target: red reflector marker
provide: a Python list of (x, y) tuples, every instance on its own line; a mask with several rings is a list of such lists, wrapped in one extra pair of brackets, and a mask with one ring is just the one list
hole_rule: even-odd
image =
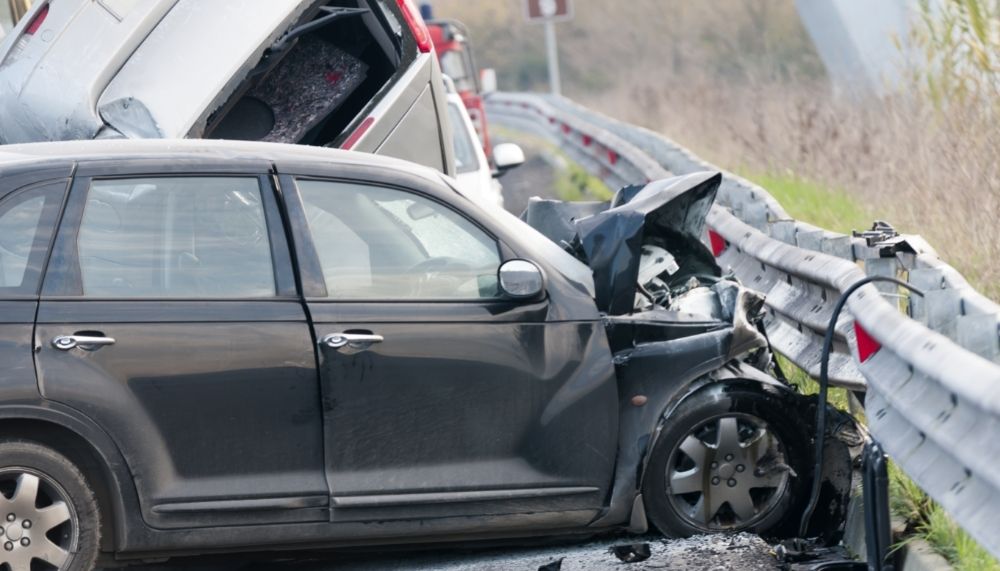
[(725, 239), (719, 234), (713, 230), (709, 230), (708, 234), (712, 252), (715, 257), (718, 257), (727, 249), (728, 245)]
[(408, 26), (415, 38), (419, 51), (423, 53), (428, 53), (432, 51), (433, 47), (432, 39), (429, 31), (423, 19), (413, 4), (411, 0), (397, 0), (397, 4)]
[(45, 4), (37, 13), (25, 29), (24, 34), (29, 35), (33, 35), (37, 32), (44, 22), (49, 12), (49, 5)]
[(367, 132), (374, 122), (374, 118), (370, 116), (365, 119), (362, 122), (347, 138), (342, 144), (340, 148), (344, 150), (351, 150), (357, 143)]
[(864, 363), (872, 356), (881, 349), (880, 343), (876, 340), (862, 327), (855, 320), (854, 325), (858, 350), (858, 354), (860, 362)]

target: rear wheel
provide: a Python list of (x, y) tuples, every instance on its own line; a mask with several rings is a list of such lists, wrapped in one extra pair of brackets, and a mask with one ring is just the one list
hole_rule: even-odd
[(69, 460), (49, 447), (29, 441), (0, 441), (0, 569), (7, 571), (39, 571), (43, 570), (80, 571), (93, 569), (98, 552), (100, 523), (99, 511), (94, 494), (83, 475)]
[(660, 532), (669, 536), (687, 536), (702, 533), (752, 531), (763, 534), (780, 535), (791, 526), (797, 513), (809, 468), (809, 445), (805, 426), (787, 397), (771, 390), (719, 384), (711, 386), (685, 400), (667, 419), (655, 444), (644, 476), (643, 493), (648, 516)]

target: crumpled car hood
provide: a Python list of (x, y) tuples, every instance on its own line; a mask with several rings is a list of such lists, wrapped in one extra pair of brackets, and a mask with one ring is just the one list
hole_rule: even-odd
[(529, 224), (554, 241), (571, 250), (593, 270), (595, 286), (595, 300), (599, 309), (610, 315), (623, 315), (633, 311), (643, 245), (655, 242), (663, 244), (677, 256), (680, 266), (679, 275), (722, 275), (711, 254), (701, 241), (705, 226), (705, 219), (713, 203), (722, 180), (721, 173), (701, 172), (655, 181), (643, 186), (632, 186), (621, 189), (610, 202), (571, 203), (558, 201), (533, 199), (522, 217)]

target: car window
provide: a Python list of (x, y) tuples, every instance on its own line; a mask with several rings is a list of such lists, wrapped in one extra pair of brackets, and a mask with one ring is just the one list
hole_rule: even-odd
[(125, 298), (249, 298), (274, 296), (276, 292), (271, 252), (259, 185), (256, 178), (194, 177), (95, 180), (89, 189), (77, 241), (83, 296)]
[(54, 218), (66, 185), (65, 180), (55, 183), (14, 193), (0, 201), (0, 295), (34, 293), (37, 288), (40, 269), (54, 225)]
[(455, 102), (448, 102), (449, 118), (452, 134), (452, 140), (455, 153), (456, 169), (458, 173), (474, 172), (480, 168), (476, 153), (475, 145), (464, 120), (459, 104)]
[(329, 297), (334, 299), (423, 300), (491, 299), (498, 296), (497, 273), (500, 262), (498, 245), (494, 239), (458, 213), (443, 205), (414, 193), (388, 188), (340, 182), (299, 180), (299, 186), (310, 230), (327, 286)]

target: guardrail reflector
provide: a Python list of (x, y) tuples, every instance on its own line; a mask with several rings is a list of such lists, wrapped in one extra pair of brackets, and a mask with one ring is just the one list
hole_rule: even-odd
[(864, 363), (873, 355), (881, 349), (881, 344), (877, 341), (861, 327), (859, 323), (855, 320), (854, 328), (858, 350), (858, 354), (860, 362)]
[(728, 245), (725, 239), (719, 234), (713, 230), (708, 230), (708, 234), (712, 252), (715, 257), (719, 257), (726, 249)]

